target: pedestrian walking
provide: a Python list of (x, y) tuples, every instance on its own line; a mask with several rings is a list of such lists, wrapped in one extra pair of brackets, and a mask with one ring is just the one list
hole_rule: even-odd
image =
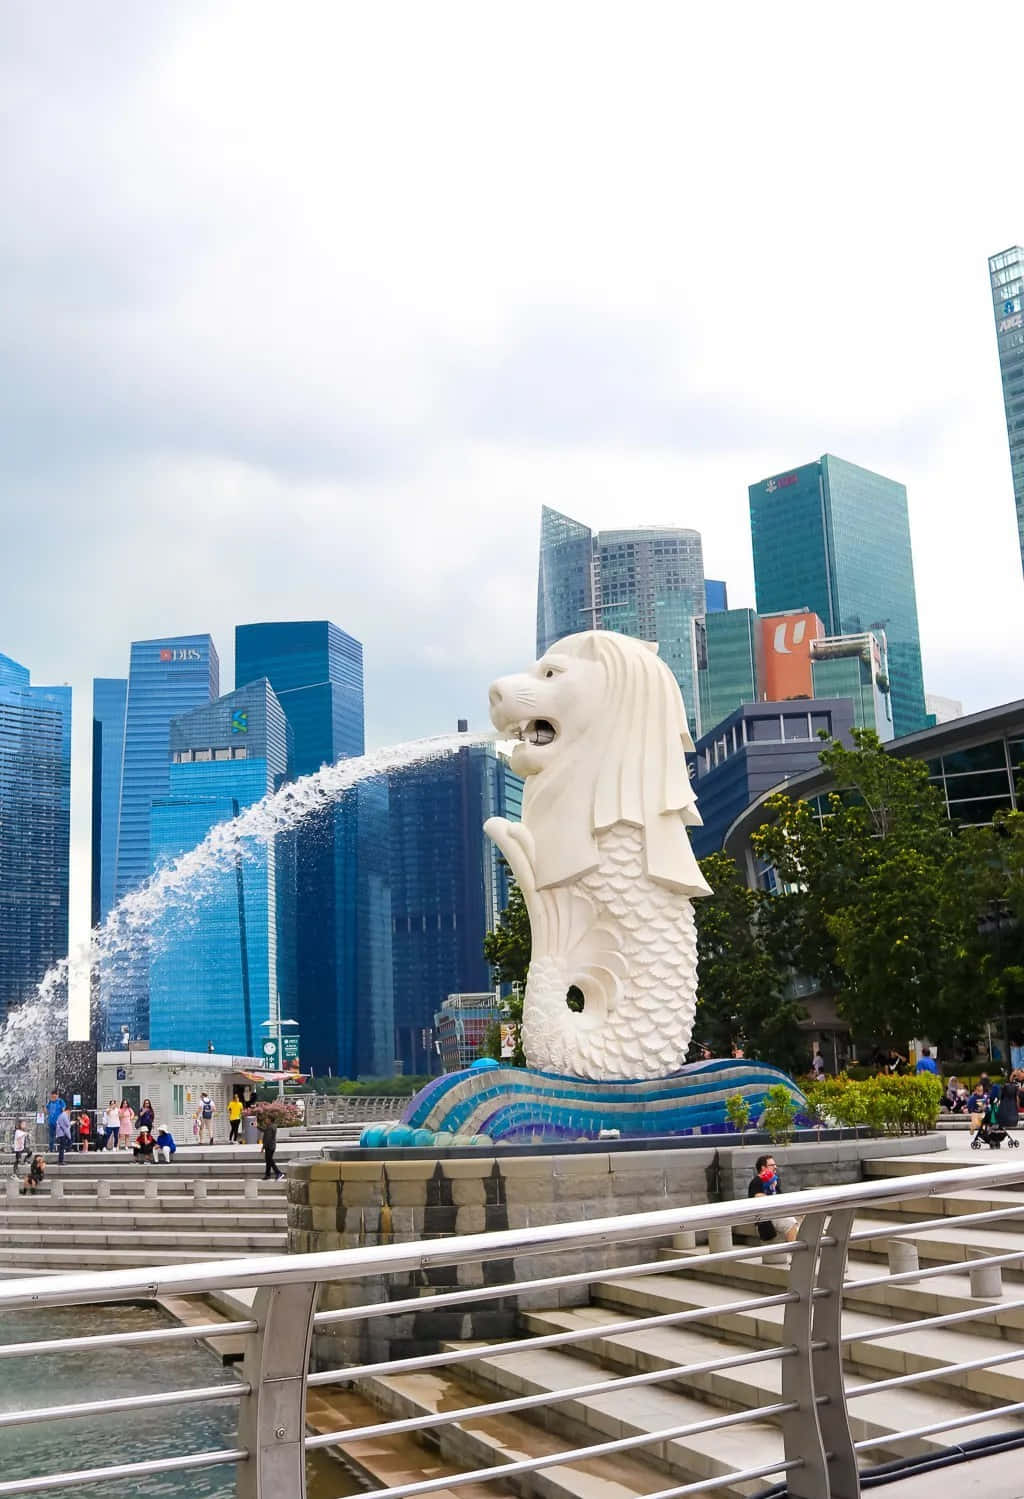
[(63, 1165), (66, 1150), (72, 1146), (72, 1126), (70, 1114), (65, 1106), (58, 1117), (55, 1127), (55, 1143), (58, 1154), (58, 1165)]
[(264, 1127), (262, 1133), (262, 1149), (265, 1156), (265, 1180), (269, 1180), (272, 1173), (277, 1180), (281, 1179), (283, 1174), (277, 1165), (275, 1158), (277, 1135), (277, 1125), (269, 1121)]
[(23, 1157), (27, 1161), (31, 1153), (28, 1133), (23, 1120), (18, 1119), (13, 1134), (13, 1147), (14, 1157), (12, 1173), (16, 1178), (19, 1174), (19, 1165)]
[(51, 1152), (55, 1149), (55, 1141), (57, 1121), (61, 1113), (67, 1106), (56, 1090), (52, 1090), (46, 1108), (49, 1148)]
[(127, 1100), (122, 1099), (119, 1109), (119, 1139), (121, 1148), (127, 1151), (132, 1148), (132, 1137), (134, 1121), (134, 1112)]
[(110, 1099), (103, 1115), (103, 1123), (104, 1135), (103, 1148), (107, 1150), (117, 1150), (120, 1127), (120, 1116), (117, 1104), (114, 1099)]
[(199, 1124), (199, 1143), (212, 1145), (214, 1141), (214, 1119), (216, 1112), (215, 1106), (209, 1094), (204, 1091), (201, 1095), (197, 1116)]
[(243, 1104), (237, 1095), (233, 1095), (227, 1106), (227, 1116), (229, 1123), (229, 1143), (238, 1143), (240, 1125), (243, 1114)]

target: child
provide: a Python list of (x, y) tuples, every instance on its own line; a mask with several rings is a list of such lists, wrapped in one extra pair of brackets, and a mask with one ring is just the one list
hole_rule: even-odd
[(154, 1157), (155, 1140), (148, 1128), (143, 1128), (137, 1135), (133, 1152), (134, 1158), (144, 1164), (151, 1163)]
[(19, 1165), (23, 1155), (27, 1162), (30, 1152), (29, 1137), (23, 1121), (19, 1119), (16, 1123), (13, 1139), (14, 1163), (13, 1174), (16, 1178), (19, 1174)]
[(172, 1135), (167, 1126), (160, 1126), (156, 1139), (156, 1158), (170, 1164), (173, 1159), (176, 1151), (176, 1145)]
[(42, 1183), (46, 1168), (46, 1164), (42, 1155), (36, 1154), (32, 1160), (27, 1179), (19, 1190), (21, 1195), (28, 1193), (33, 1194)]

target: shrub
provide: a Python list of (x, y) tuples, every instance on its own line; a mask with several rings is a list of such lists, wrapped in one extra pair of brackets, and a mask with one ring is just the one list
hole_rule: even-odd
[(728, 1096), (725, 1103), (726, 1116), (734, 1129), (741, 1133), (746, 1130), (750, 1119), (750, 1106), (749, 1101), (743, 1094), (735, 1093)]
[(760, 1121), (761, 1128), (768, 1132), (775, 1143), (780, 1143), (792, 1131), (798, 1110), (789, 1090), (784, 1084), (776, 1084), (767, 1090), (764, 1106)]
[(918, 1074), (902, 1076), (880, 1075), (861, 1080), (843, 1074), (836, 1078), (824, 1080), (808, 1088), (808, 1102), (815, 1112), (843, 1127), (866, 1125), (877, 1133), (902, 1134), (926, 1133), (937, 1121), (943, 1089), (942, 1079), (930, 1074)]

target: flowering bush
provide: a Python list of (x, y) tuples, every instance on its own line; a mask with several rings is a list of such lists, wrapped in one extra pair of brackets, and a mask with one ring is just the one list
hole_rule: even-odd
[(303, 1122), (302, 1114), (294, 1102), (287, 1100), (276, 1100), (271, 1102), (258, 1103), (255, 1108), (257, 1126), (261, 1131), (269, 1124), (276, 1125), (279, 1129), (294, 1126)]

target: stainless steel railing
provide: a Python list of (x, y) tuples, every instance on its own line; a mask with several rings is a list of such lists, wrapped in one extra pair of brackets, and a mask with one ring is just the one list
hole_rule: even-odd
[[(841, 1326), (842, 1298), (989, 1267), (1021, 1267), (1023, 1247), (896, 1273), (843, 1278), (849, 1249), (933, 1231), (1024, 1220), (1024, 1203), (851, 1231), (856, 1214), (977, 1187), (1012, 1187), (1024, 1182), (1024, 1168), (1006, 1164), (787, 1194), (784, 1210), (803, 1216), (797, 1241), (718, 1246), (724, 1231), (743, 1231), (780, 1211), (780, 1200), (757, 1199), (560, 1225), (320, 1254), (232, 1260), (0, 1282), (0, 1312), (33, 1307), (59, 1307), (256, 1288), (252, 1314), (233, 1321), (0, 1344), (0, 1361), (56, 1354), (78, 1357), (109, 1346), (130, 1350), (201, 1337), (244, 1336), (246, 1351), (239, 1378), (230, 1383), (11, 1411), (0, 1415), (0, 1429), (229, 1400), (238, 1404), (237, 1441), (223, 1448), (189, 1451), (183, 1421), (181, 1451), (169, 1457), (0, 1479), (0, 1496), (88, 1489), (91, 1484), (235, 1464), (239, 1499), (304, 1499), (306, 1452), (427, 1434), (437, 1443), (479, 1421), (521, 1416), (649, 1388), (696, 1393), (723, 1371), (777, 1365), (771, 1396), (736, 1411), (707, 1405), (707, 1414), (577, 1443), (568, 1438), (564, 1449), (460, 1464), (462, 1471), (372, 1490), (372, 1499), (396, 1499), (496, 1480), (529, 1495), (534, 1475), (636, 1454), (671, 1479), (656, 1499), (740, 1491), (758, 1479), (786, 1480), (791, 1499), (855, 1499), (860, 1494), (859, 1455), (878, 1448), (907, 1449), (944, 1433), (1024, 1413), (1024, 1401), (1004, 1400), (901, 1429), (896, 1415), (887, 1431), (854, 1438), (847, 1407), (869, 1394), (955, 1383), (977, 1370), (1019, 1361), (1019, 1351), (993, 1341), (991, 1357), (956, 1358), (845, 1389), (843, 1350), (932, 1328), (962, 1326), (1024, 1311), (1024, 1295), (967, 1304), (949, 1312), (847, 1331)], [(542, 1298), (602, 1281), (738, 1270), (751, 1261), (787, 1266), (784, 1286), (691, 1306), (497, 1342), (439, 1348), (437, 1352), (308, 1371), (313, 1333), (421, 1310), (472, 1306), (511, 1296)], [(593, 1349), (602, 1336), (626, 1337), (671, 1328), (692, 1328), (768, 1309), (782, 1310), (777, 1336), (754, 1346), (612, 1376), (585, 1363), (575, 1384), (474, 1401), (308, 1433), (307, 1390), (334, 1385), (366, 1387), (373, 1381), (552, 1349)], [(527, 1257), (616, 1248), (616, 1265), (520, 1279), (514, 1284), (477, 1284), (382, 1300), (317, 1311), (318, 1292), (326, 1283), (355, 1282), (379, 1288), (383, 1277)], [(668, 1445), (748, 1427), (773, 1449), (745, 1465), (692, 1475), (683, 1457), (668, 1463)], [(660, 1252), (675, 1235), (710, 1235), (713, 1251), (666, 1259)], [(627, 1244), (636, 1260), (618, 1263)]]

